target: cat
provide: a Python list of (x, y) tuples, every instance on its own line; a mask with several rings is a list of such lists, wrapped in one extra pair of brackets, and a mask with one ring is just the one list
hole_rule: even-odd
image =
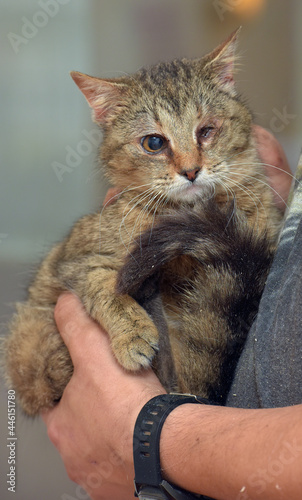
[(89, 315), (107, 330), (115, 357), (125, 369), (134, 371), (152, 365), (167, 389), (195, 393), (222, 401), (226, 390), (224, 386), (240, 350), (249, 324), (255, 312), (277, 241), (281, 216), (272, 199), (254, 143), (251, 114), (236, 90), (234, 81), (235, 49), (239, 32), (234, 32), (227, 40), (201, 59), (181, 59), (144, 68), (132, 75), (114, 79), (101, 79), (75, 72), (70, 74), (92, 108), (92, 119), (103, 129), (104, 135), (100, 155), (106, 178), (121, 190), (120, 195), (100, 213), (90, 214), (76, 222), (69, 235), (51, 250), (42, 263), (28, 292), (28, 301), (18, 304), (5, 344), (5, 360), (8, 385), (15, 389), (22, 410), (29, 415), (35, 415), (59, 401), (73, 371), (71, 359), (55, 325), (53, 313), (58, 296), (65, 290), (71, 290), (78, 295)]

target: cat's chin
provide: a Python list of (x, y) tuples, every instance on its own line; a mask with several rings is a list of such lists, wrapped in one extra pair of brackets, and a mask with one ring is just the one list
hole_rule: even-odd
[(189, 185), (182, 186), (172, 191), (169, 195), (170, 199), (175, 202), (180, 204), (184, 203), (193, 204), (202, 198), (204, 200), (212, 198), (213, 194), (213, 189), (210, 185), (206, 184), (190, 183)]

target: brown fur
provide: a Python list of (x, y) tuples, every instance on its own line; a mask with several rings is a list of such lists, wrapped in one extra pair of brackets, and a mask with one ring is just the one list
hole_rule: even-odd
[[(36, 414), (43, 408), (52, 406), (59, 398), (72, 373), (71, 360), (54, 323), (52, 310), (62, 290), (72, 289), (81, 299), (88, 313), (108, 331), (116, 358), (126, 369), (133, 370), (149, 366), (158, 349), (159, 333), (149, 315), (130, 295), (117, 293), (117, 275), (138, 236), (150, 228), (167, 209), (184, 206), (193, 211), (198, 208), (198, 200), (212, 198), (220, 208), (235, 196), (237, 208), (258, 236), (267, 233), (272, 249), (275, 244), (280, 217), (273, 205), (271, 192), (265, 181), (251, 132), (251, 114), (236, 94), (233, 78), (234, 53), (236, 38), (234, 33), (227, 41), (201, 60), (184, 60), (164, 63), (115, 80), (99, 79), (72, 72), (72, 77), (84, 94), (93, 111), (93, 119), (105, 130), (101, 156), (105, 174), (113, 184), (121, 187), (122, 193), (118, 200), (98, 214), (87, 215), (75, 224), (69, 236), (52, 250), (42, 264), (29, 290), (28, 301), (18, 307), (5, 345), (7, 378), (10, 386), (16, 389), (22, 409), (30, 415)], [(200, 391), (207, 397), (208, 378), (218, 377), (220, 360), (204, 340), (196, 347), (190, 345), (190, 331), (199, 331), (201, 319), (208, 337), (214, 337), (217, 343), (226, 341), (225, 336), (228, 329), (222, 320), (218, 332), (215, 311), (207, 311), (206, 300), (202, 305), (194, 295), (194, 280), (205, 281), (211, 295), (219, 285), (220, 277), (211, 269), (211, 275), (202, 267), (198, 276), (194, 273), (194, 262), (188, 257), (178, 257), (170, 266), (169, 286), (173, 293), (164, 293), (162, 299), (168, 321), (169, 335), (174, 357), (179, 389), (195, 391), (198, 378)], [(147, 153), (142, 146), (142, 138), (150, 135), (164, 137), (165, 147), (159, 154)], [(193, 304), (183, 296), (179, 301), (173, 282), (175, 273), (180, 281), (189, 276), (192, 282), (191, 293)], [(201, 370), (204, 355), (207, 359), (205, 366), (215, 367), (209, 376)], [(180, 314), (184, 319), (186, 332), (177, 327)], [(234, 288), (236, 283), (227, 277), (224, 286)]]
[[(255, 316), (273, 256), (272, 244), (266, 233), (258, 234), (248, 223), (246, 218), (236, 210), (233, 203), (226, 204), (223, 209), (213, 200), (195, 203), (194, 209), (187, 207), (169, 211), (158, 219), (157, 224), (139, 237), (124, 265), (118, 273), (117, 288), (119, 293), (132, 295), (148, 312), (158, 328), (165, 354), (156, 358), (156, 368), (162, 382), (167, 389), (206, 395), (216, 402), (223, 404), (231, 383), (235, 367), (249, 329)], [(166, 341), (169, 340), (170, 348), (166, 349)]]

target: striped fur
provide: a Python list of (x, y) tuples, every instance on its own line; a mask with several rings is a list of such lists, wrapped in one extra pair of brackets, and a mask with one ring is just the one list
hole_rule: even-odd
[[(251, 112), (237, 93), (233, 77), (237, 34), (233, 33), (227, 40), (201, 59), (162, 62), (131, 75), (113, 79), (96, 78), (77, 72), (70, 73), (92, 109), (92, 119), (104, 130), (100, 158), (104, 172), (112, 185), (120, 188), (120, 197), (98, 213), (89, 214), (76, 222), (67, 237), (52, 249), (43, 261), (28, 291), (28, 299), (18, 306), (10, 325), (10, 332), (4, 344), (6, 375), (9, 387), (14, 388), (22, 408), (28, 415), (34, 415), (58, 402), (73, 372), (71, 359), (54, 322), (53, 309), (60, 293), (69, 289), (77, 294), (89, 315), (107, 330), (116, 359), (125, 369), (135, 371), (153, 365), (165, 388), (213, 397), (222, 402), (244, 336), (257, 307), (279, 230), (281, 216), (273, 203), (271, 190), (266, 180), (253, 137)], [(161, 151), (149, 149), (149, 137), (163, 142)]]
[[(159, 327), (164, 326), (160, 334), (164, 338), (169, 328), (165, 325), (164, 318), (172, 323), (174, 319), (164, 312), (169, 306), (172, 293), (174, 302), (179, 303), (179, 329), (182, 333), (182, 348), (180, 354), (176, 347), (170, 355), (177, 365), (176, 371), (178, 378), (176, 386), (185, 391), (194, 389), (197, 393), (205, 393), (213, 400), (222, 404), (232, 379), (233, 371), (248, 331), (255, 316), (273, 255), (270, 241), (264, 232), (260, 237), (255, 230), (248, 225), (244, 216), (236, 211), (233, 202), (223, 208), (219, 208), (214, 202), (199, 203), (193, 211), (185, 207), (178, 211), (172, 211), (160, 219), (155, 227), (141, 235), (118, 275), (117, 286), (118, 293), (132, 295), (148, 312), (153, 317), (160, 318)], [(187, 256), (190, 260), (189, 269), (192, 274), (180, 283), (178, 273), (182, 266), (182, 262)], [(182, 364), (191, 366), (191, 371), (188, 385), (186, 370), (180, 368)], [(160, 360), (157, 370), (170, 359), (166, 352), (164, 360)], [(210, 331), (212, 335), (212, 342), (203, 341)], [(197, 350), (197, 363), (194, 371), (190, 363), (195, 361)], [(192, 321), (192, 317), (197, 311), (202, 311), (202, 315), (197, 313), (196, 321)], [(153, 300), (156, 294), (162, 297), (162, 302)], [(214, 368), (217, 376), (208, 377)], [(208, 353), (209, 349), (211, 354), (209, 363)]]

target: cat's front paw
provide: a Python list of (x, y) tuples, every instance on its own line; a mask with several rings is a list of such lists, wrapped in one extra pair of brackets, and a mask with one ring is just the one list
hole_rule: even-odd
[(147, 325), (141, 324), (140, 327), (137, 325), (125, 334), (116, 335), (112, 340), (112, 347), (115, 355), (119, 363), (126, 369), (132, 371), (136, 371), (142, 368), (148, 368), (151, 364), (152, 361), (158, 350), (158, 331), (151, 321)]

